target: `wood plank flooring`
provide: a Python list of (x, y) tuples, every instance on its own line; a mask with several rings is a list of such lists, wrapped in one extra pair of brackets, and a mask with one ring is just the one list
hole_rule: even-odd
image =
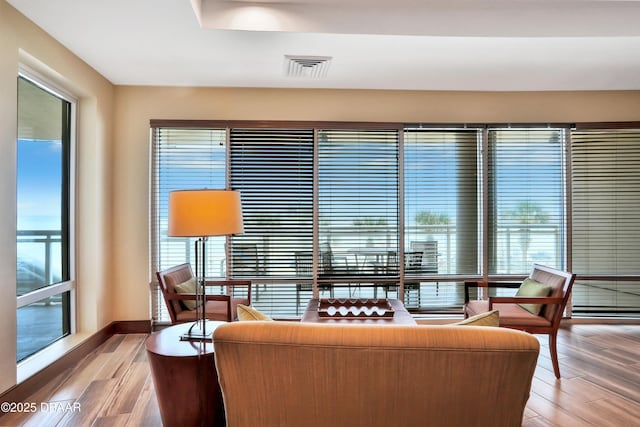
[[(524, 427), (555, 426), (631, 427), (640, 425), (640, 325), (575, 324), (563, 326), (559, 334), (558, 343), (562, 379), (558, 381), (554, 376), (548, 350), (546, 336), (539, 336), (542, 347), (530, 396), (523, 420)], [(34, 413), (10, 413), (0, 417), (0, 426), (162, 426), (144, 346), (145, 334), (115, 335), (85, 358), (76, 366), (63, 373), (27, 400), (36, 404), (38, 411)]]

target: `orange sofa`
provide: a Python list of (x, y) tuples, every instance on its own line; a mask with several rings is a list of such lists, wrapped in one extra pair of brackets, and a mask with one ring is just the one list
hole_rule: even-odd
[(214, 332), (215, 359), (229, 427), (280, 427), (427, 426), (520, 426), (528, 397), (539, 351), (539, 342), (529, 334), (519, 331), (490, 327), (449, 326), (351, 325), (340, 324), (324, 325), (293, 322), (256, 322), (233, 322), (220, 326)]

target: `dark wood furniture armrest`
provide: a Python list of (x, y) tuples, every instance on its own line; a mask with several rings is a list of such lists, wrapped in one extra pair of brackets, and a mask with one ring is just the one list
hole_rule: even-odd
[(171, 293), (166, 295), (167, 300), (195, 300), (196, 298), (196, 294), (184, 293)]
[(252, 284), (251, 280), (246, 280), (233, 279), (229, 280), (205, 280), (205, 286), (217, 286), (234, 287), (238, 287), (242, 286), (247, 287), (247, 299), (251, 302), (251, 296)]
[(518, 288), (521, 286), (521, 282), (487, 282), (487, 287), (492, 288)]
[(464, 291), (465, 303), (469, 303), (469, 288), (472, 287), (495, 288), (517, 288), (522, 284), (518, 282), (498, 282), (476, 281), (464, 281)]
[(502, 303), (530, 304), (541, 304), (548, 305), (559, 304), (563, 303), (563, 298), (555, 297), (519, 297), (515, 296), (513, 297), (489, 297), (489, 310), (493, 309), (492, 308), (493, 304)]
[(206, 300), (209, 301), (227, 301), (227, 302), (231, 300), (231, 296), (227, 295), (211, 295), (207, 294), (206, 296)]
[[(196, 294), (192, 293), (176, 293), (167, 295), (168, 300), (196, 300)], [(230, 296), (226, 295), (206, 295), (206, 300), (212, 300), (225, 301), (230, 300)]]
[(234, 279), (230, 280), (206, 280), (205, 283), (206, 286), (232, 286), (230, 287), (237, 286), (250, 286), (252, 282), (250, 281), (252, 280), (237, 280)]
[[(180, 301), (187, 300), (192, 300), (196, 299), (196, 294), (191, 294), (184, 293), (180, 294), (170, 294), (166, 297), (171, 300), (176, 300)], [(206, 295), (207, 300), (216, 301), (226, 301), (231, 298), (229, 295)]]
[(465, 304), (469, 302), (469, 288), (472, 287), (478, 288), (479, 287), (484, 287), (486, 283), (487, 282), (475, 281), (464, 281), (464, 300)]

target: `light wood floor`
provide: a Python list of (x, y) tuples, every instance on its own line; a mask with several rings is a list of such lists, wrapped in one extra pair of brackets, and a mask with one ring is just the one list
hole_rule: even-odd
[[(567, 426), (630, 427), (640, 425), (640, 325), (564, 325), (558, 337), (562, 379), (558, 381), (553, 374), (547, 346), (547, 336), (539, 336), (542, 347), (529, 401), (524, 416), (523, 427), (550, 426)], [(161, 422), (144, 347), (145, 334), (114, 335), (75, 367), (64, 373), (27, 400), (39, 406), (56, 402), (63, 404), (60, 408), (49, 407), (47, 412), (40, 410), (34, 414), (12, 413), (0, 417), (0, 426), (160, 426)], [(79, 411), (73, 409), (73, 404), (79, 405)]]

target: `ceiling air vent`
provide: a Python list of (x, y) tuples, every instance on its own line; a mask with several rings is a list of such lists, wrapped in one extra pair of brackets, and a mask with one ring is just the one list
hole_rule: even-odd
[(301, 56), (285, 55), (285, 75), (289, 77), (304, 78), (321, 78), (326, 77), (332, 57), (320, 56)]

